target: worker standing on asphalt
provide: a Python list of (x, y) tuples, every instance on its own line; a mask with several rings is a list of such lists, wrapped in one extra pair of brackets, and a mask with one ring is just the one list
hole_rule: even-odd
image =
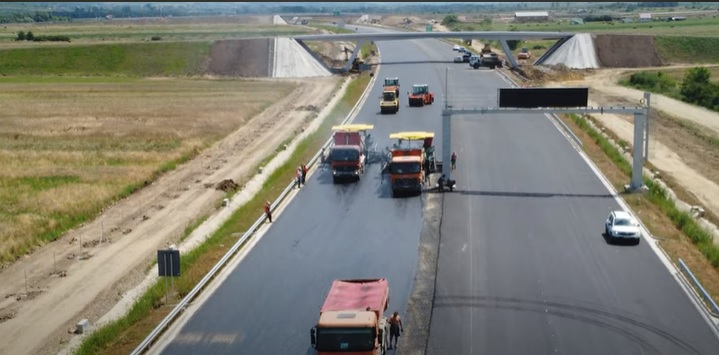
[(456, 164), (457, 156), (456, 151), (453, 151), (451, 157), (451, 170), (455, 170), (456, 168)]
[(390, 340), (389, 349), (392, 349), (393, 340), (394, 338), (394, 348), (398, 347), (397, 346), (398, 337), (400, 336), (403, 331), (403, 327), (401, 319), (397, 311), (395, 311), (392, 316), (388, 320), (390, 324)]
[(302, 173), (302, 183), (303, 185), (306, 184), (306, 178), (308, 170), (306, 166), (307, 165), (303, 165), (305, 164), (301, 165)]

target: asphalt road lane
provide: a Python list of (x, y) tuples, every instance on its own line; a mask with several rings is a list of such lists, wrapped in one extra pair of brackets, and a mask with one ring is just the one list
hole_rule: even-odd
[[(316, 172), (260, 241), (225, 281), (192, 316), (162, 353), (169, 354), (300, 354), (313, 352), (309, 342), (309, 329), (316, 324), (321, 306), (333, 279), (387, 277), (390, 287), (390, 309), (404, 313), (417, 263), (418, 240), (422, 223), (421, 198), (391, 199), (388, 181), (382, 182), (379, 164), (370, 165), (361, 183), (333, 186), (330, 171)], [(354, 123), (374, 123), (375, 129), (371, 132), (380, 150), (392, 144), (388, 134), (398, 131), (429, 130), (439, 132), (441, 111), (438, 104), (421, 108), (407, 108), (406, 92), (416, 82), (428, 83), (436, 93), (441, 78), (422, 70), (428, 64), (422, 63), (423, 53), (410, 42), (394, 41), (378, 43), (383, 63), (378, 74), (378, 79)], [(402, 94), (401, 107), (398, 115), (379, 115), (379, 102), (383, 77), (400, 77)], [(407, 58), (421, 61), (414, 64), (398, 64)], [(435, 102), (441, 101), (441, 93)]]
[[(610, 210), (620, 208), (595, 174), (548, 119), (540, 115), (487, 115), (483, 116), (456, 116), (453, 127), (453, 149), (458, 150), (457, 192), (445, 195), (437, 279), (428, 354), (716, 354), (719, 350), (719, 340), (644, 240), (636, 247), (607, 245), (602, 236), (604, 219)], [(487, 87), (506, 87), (507, 83), (490, 71), (470, 71), (463, 73), (465, 90), (484, 93), (475, 99), (476, 106), (495, 107), (496, 91)]]

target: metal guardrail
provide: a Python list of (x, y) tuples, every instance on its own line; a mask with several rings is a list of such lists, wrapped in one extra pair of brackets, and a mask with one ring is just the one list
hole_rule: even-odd
[(709, 293), (705, 290), (701, 284), (680, 257), (679, 260), (679, 264), (681, 269), (689, 278), (704, 300), (711, 308), (710, 312), (715, 316), (719, 316), (719, 308)]
[[(132, 355), (139, 355), (146, 351), (161, 334), (185, 308), (209, 283), (242, 246), (256, 231), (265, 221), (267, 216), (263, 213), (254, 223), (230, 249), (182, 300), (173, 309), (149, 335), (133, 350)], [(377, 77), (373, 76), (363, 94), (341, 124), (345, 124), (353, 120), (366, 97), (368, 96)], [(296, 183), (294, 178), (271, 205), (270, 210), (274, 211), (283, 201), (293, 189)], [(309, 170), (318, 161), (324, 152), (332, 143), (331, 136), (323, 145), (321, 149), (310, 160), (307, 165)]]

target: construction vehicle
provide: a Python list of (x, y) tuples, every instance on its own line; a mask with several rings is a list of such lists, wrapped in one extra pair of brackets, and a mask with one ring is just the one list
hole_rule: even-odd
[(390, 89), (385, 89), (382, 95), (382, 99), (380, 103), (381, 114), (390, 113), (396, 114), (399, 110), (399, 98), (394, 90)]
[(392, 196), (398, 196), (404, 193), (412, 193), (421, 194), (423, 185), (427, 182), (429, 174), (436, 172), (441, 170), (441, 163), (436, 160), (435, 156), (433, 143), (434, 133), (430, 132), (401, 132), (390, 134), (390, 139), (397, 139), (399, 142), (390, 149), (388, 158), (389, 161), (383, 170), (389, 173), (392, 192)]
[(355, 74), (361, 73), (363, 65), (365, 64), (363, 60), (362, 60), (357, 57), (355, 57), (349, 70), (349, 73)]
[(434, 99), (434, 94), (428, 90), (428, 84), (414, 84), (411, 93), (408, 92), (408, 101), (410, 107), (419, 106), (429, 105), (433, 103)]
[(528, 48), (525, 47), (524, 49), (523, 47), (520, 53), (518, 53), (517, 58), (521, 60), (526, 60), (531, 58), (531, 52), (529, 52)]
[(320, 312), (320, 316), (316, 326), (310, 330), (310, 338), (312, 347), (316, 349), (316, 355), (326, 355), (338, 353), (357, 355), (385, 355), (389, 337), (389, 322), (384, 313), (388, 308), (389, 302), (389, 287), (386, 278), (376, 279), (334, 280)]
[(383, 91), (391, 90), (395, 91), (396, 96), (399, 97), (399, 93), (400, 93), (399, 89), (400, 87), (399, 79), (395, 77), (396, 78), (385, 78), (383, 86)]
[(501, 58), (495, 53), (489, 53), (487, 54), (482, 54), (478, 57), (474, 56), (475, 57), (470, 58), (470, 66), (476, 69), (483, 67), (487, 67), (491, 69), (502, 68), (503, 66)]
[(371, 136), (366, 131), (373, 129), (374, 125), (362, 124), (352, 124), (348, 125), (333, 126), (332, 128), (335, 132), (333, 136), (334, 145), (330, 149), (328, 159), (332, 169), (333, 182), (337, 183), (343, 180), (348, 179), (359, 181), (364, 173), (368, 158), (369, 153), (368, 144)]
[(489, 43), (486, 43), (483, 48), (482, 48), (480, 53), (482, 54), (486, 54), (493, 53)]

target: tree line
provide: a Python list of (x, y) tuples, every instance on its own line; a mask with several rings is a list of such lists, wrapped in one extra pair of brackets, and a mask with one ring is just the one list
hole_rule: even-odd
[(631, 86), (641, 89), (668, 95), (686, 102), (719, 112), (719, 85), (711, 81), (711, 72), (705, 67), (696, 67), (688, 70), (685, 74), (683, 80), (679, 82), (663, 72), (638, 72), (631, 75), (627, 83)]
[(26, 34), (24, 31), (18, 31), (15, 41), (30, 41), (41, 42), (45, 41), (60, 42), (72, 42), (68, 36), (60, 35), (42, 35), (38, 36), (34, 35), (32, 31), (28, 31)]

